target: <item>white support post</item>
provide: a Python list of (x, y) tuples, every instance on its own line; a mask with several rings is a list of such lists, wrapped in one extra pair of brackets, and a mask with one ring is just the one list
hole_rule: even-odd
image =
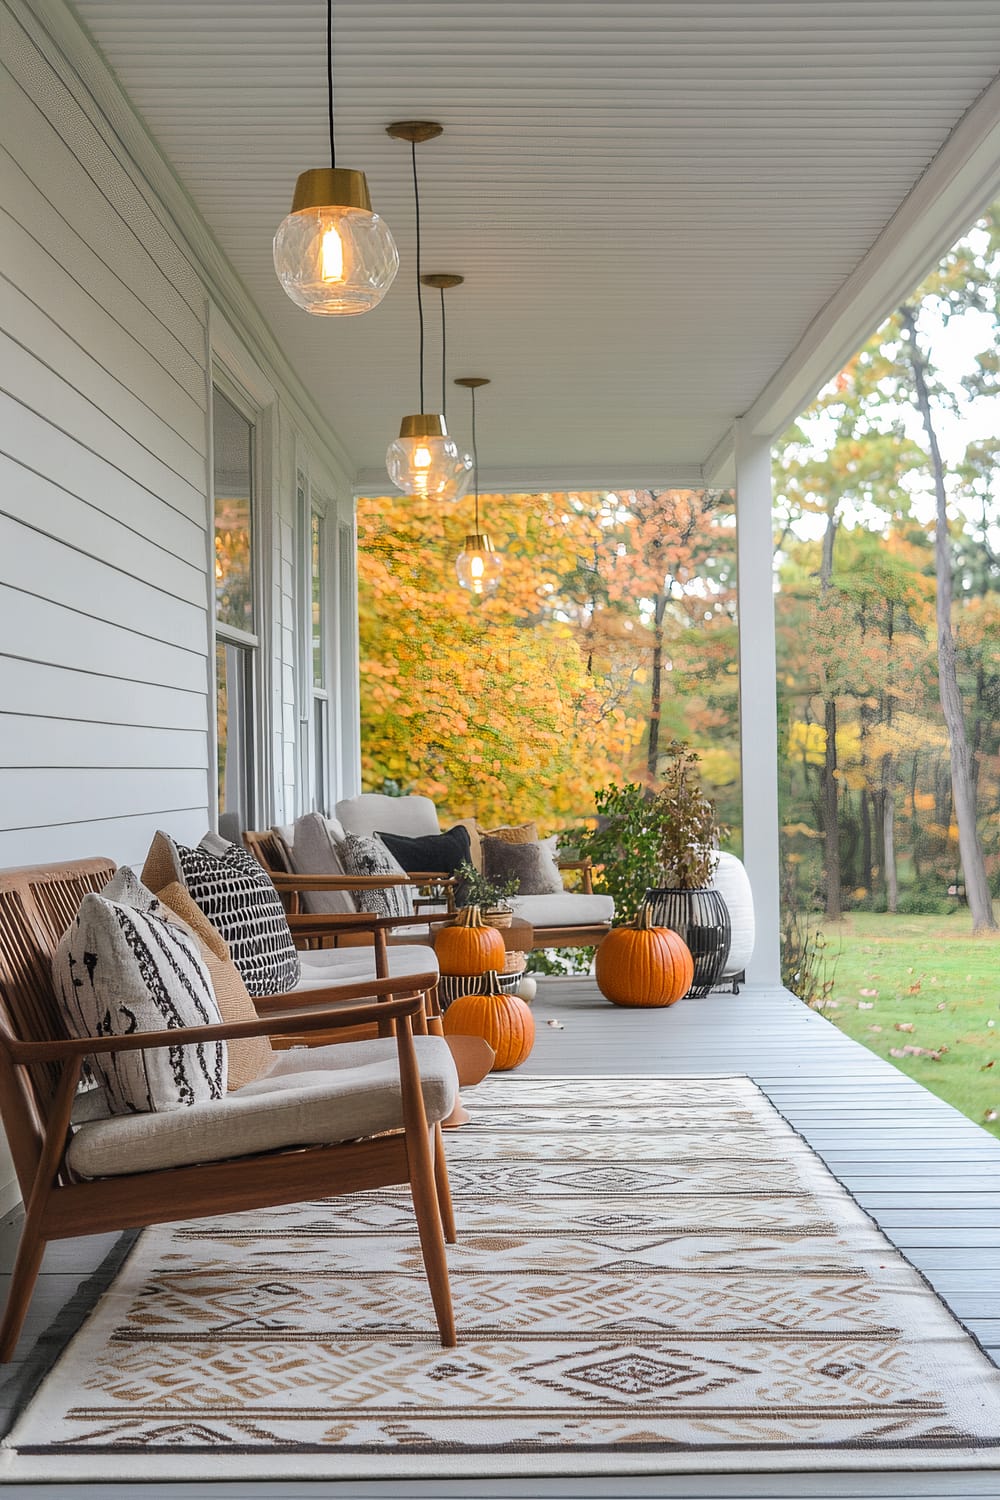
[(749, 985), (780, 986), (780, 912), (776, 645), (774, 609), (771, 456), (770, 441), (753, 433), (742, 421), (736, 421), (735, 437), (741, 745), (744, 861), (753, 891), (756, 923), (756, 946), (747, 974)]

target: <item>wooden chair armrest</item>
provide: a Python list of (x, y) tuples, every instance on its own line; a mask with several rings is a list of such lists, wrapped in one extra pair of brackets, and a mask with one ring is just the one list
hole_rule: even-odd
[[(350, 985), (332, 986), (301, 996), (290, 994), (257, 1000), (258, 1019), (106, 1037), (82, 1037), (24, 1043), (5, 1036), (2, 1043), (15, 1063), (28, 1063), (63, 1060), (96, 1054), (145, 1050), (225, 1040), (329, 1029), (339, 1029), (379, 1023), (417, 1014), (424, 1008), (425, 995), (438, 981), (434, 973), (408, 977), (365, 981)], [(320, 1005), (357, 999), (366, 1000), (372, 995), (394, 997), (376, 1002), (340, 1008), (313, 1008)], [(274, 1015), (266, 1002), (279, 1001)]]
[(410, 876), (383, 875), (375, 876), (335, 875), (306, 875), (274, 873), (270, 877), (278, 892), (325, 891), (344, 891), (393, 888), (418, 883)]
[(593, 863), (590, 857), (578, 860), (557, 860), (559, 870), (576, 871), (582, 872), (582, 894), (593, 894), (592, 874), (593, 868)]
[(380, 997), (370, 1009), (377, 1013), (377, 1019), (385, 1019), (387, 1012), (387, 1005), (394, 994), (419, 992), (419, 998), (436, 987), (438, 975), (425, 973), (408, 977), (394, 977), (355, 982), (351, 986), (332, 984), (303, 991), (253, 998), (253, 1004), (259, 1015), (266, 1016), (324, 1005), (357, 997), (367, 998), (373, 995)]

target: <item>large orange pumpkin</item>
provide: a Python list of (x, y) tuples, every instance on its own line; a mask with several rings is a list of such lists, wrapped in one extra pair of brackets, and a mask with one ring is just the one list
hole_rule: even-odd
[(459, 914), (455, 924), (442, 927), (436, 938), (435, 949), (442, 973), (459, 976), (471, 976), (483, 974), (491, 970), (503, 971), (506, 954), (503, 938), (498, 930), (483, 923), (479, 906), (464, 908)]
[(679, 935), (669, 929), (652, 926), (649, 905), (644, 903), (634, 925), (613, 929), (601, 942), (595, 957), (595, 977), (602, 994), (614, 1004), (627, 1007), (661, 1007), (670, 1005), (687, 993), (693, 981), (693, 961), (690, 951)]
[(453, 1001), (445, 1013), (443, 1023), (445, 1035), (477, 1036), (485, 1040), (495, 1052), (494, 1071), (508, 1070), (521, 1064), (531, 1052), (535, 1033), (534, 1019), (529, 1006), (516, 995), (503, 993), (495, 970), (487, 974), (486, 993), (464, 995)]

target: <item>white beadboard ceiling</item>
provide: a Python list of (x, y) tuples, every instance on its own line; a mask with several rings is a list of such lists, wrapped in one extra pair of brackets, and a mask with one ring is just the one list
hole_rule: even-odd
[[(484, 374), (494, 382), (479, 400), (483, 477), (531, 479), (543, 485), (669, 482), (697, 472), (737, 417), (748, 410), (864, 256), (966, 112), (1000, 72), (1000, 7), (995, 0), (477, 0), (334, 0), (338, 162), (367, 171), (374, 204), (396, 234), (403, 264), (381, 307), (359, 319), (317, 320), (293, 307), (274, 280), (270, 242), (301, 170), (326, 163), (324, 0), (75, 0), (75, 7), (368, 485), (378, 488), (385, 447), (403, 414), (417, 409), (413, 215), (408, 147), (385, 136), (384, 125), (398, 118), (437, 118), (446, 133), (418, 149), (424, 214), (424, 270), (462, 272), (467, 284), (448, 294), (450, 375)], [(436, 409), (440, 390), (437, 293), (428, 293), (428, 409)], [(467, 394), (449, 391), (450, 426), (467, 440)]]

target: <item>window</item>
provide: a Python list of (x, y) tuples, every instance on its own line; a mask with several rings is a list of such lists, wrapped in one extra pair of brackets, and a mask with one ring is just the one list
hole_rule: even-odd
[(254, 741), (255, 657), (257, 650), (254, 553), (255, 428), (253, 423), (217, 385), (213, 390), (213, 469), (217, 709), (218, 803), (220, 831), (235, 840), (251, 822), (254, 809)]
[(327, 645), (328, 617), (326, 551), (326, 529), (323, 517), (313, 509), (310, 518), (311, 634), (313, 748), (313, 807), (320, 812), (328, 813), (329, 719), (328, 649)]

